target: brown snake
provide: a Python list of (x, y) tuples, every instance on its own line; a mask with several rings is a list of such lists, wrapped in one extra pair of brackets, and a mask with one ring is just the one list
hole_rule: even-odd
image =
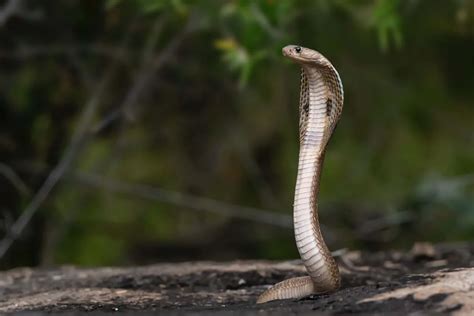
[(292, 278), (278, 283), (266, 291), (258, 298), (257, 304), (279, 299), (300, 298), (311, 294), (331, 292), (337, 290), (340, 285), (340, 276), (338, 267), (323, 239), (320, 229), (317, 204), (322, 167), (327, 144), (334, 130), (342, 112), (343, 104), (343, 86), (337, 71), (325, 57), (316, 51), (298, 46), (290, 45), (283, 48), (283, 55), (301, 65), (300, 118), (300, 146), (298, 170), (293, 210), (295, 239), (299, 253), (309, 275), (301, 277)]

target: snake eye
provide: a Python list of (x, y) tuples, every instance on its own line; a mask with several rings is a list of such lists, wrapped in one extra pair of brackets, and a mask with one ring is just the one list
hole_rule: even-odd
[(300, 53), (302, 49), (301, 48), (300, 46), (296, 46), (295, 49), (296, 52), (299, 53)]

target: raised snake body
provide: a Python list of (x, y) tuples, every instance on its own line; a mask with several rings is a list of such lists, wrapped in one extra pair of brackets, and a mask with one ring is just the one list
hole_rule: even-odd
[(300, 147), (297, 180), (296, 184), (293, 213), (294, 221), (294, 230), (297, 247), (303, 262), (309, 275), (286, 280), (276, 284), (265, 292), (258, 298), (257, 303), (280, 299), (299, 298), (312, 294), (336, 291), (340, 285), (339, 269), (324, 241), (320, 230), (317, 201), (322, 167), (326, 146), (335, 128), (341, 114), (343, 106), (343, 86), (337, 71), (325, 57), (316, 51), (298, 46), (290, 45), (283, 48), (283, 55), (301, 65), (300, 118)]

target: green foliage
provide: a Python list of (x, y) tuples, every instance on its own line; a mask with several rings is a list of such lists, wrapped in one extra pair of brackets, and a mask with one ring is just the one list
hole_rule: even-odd
[(180, 0), (138, 0), (133, 2), (120, 0), (108, 0), (106, 3), (106, 9), (113, 9), (121, 5), (133, 6), (134, 9), (144, 14), (151, 15), (156, 14), (168, 9), (174, 10), (176, 13), (183, 14), (187, 12), (187, 5), (184, 1)]
[[(65, 151), (84, 105), (91, 99), (103, 73), (113, 70), (93, 123), (111, 122), (97, 132), (92, 125), (84, 146), (73, 167), (32, 220), (23, 240), (13, 246), (19, 249), (4, 266), (64, 263), (95, 265), (192, 259), (225, 259), (243, 257), (279, 258), (296, 256), (290, 231), (272, 228), (260, 222), (245, 221), (195, 208), (193, 203), (161, 192), (161, 201), (148, 201), (142, 192), (125, 192), (85, 181), (80, 175), (97, 174), (129, 183), (144, 184), (231, 203), (273, 210), (278, 214), (291, 214), (298, 149), (298, 67), (281, 57), (281, 48), (288, 44), (299, 44), (319, 50), (335, 64), (345, 85), (345, 110), (326, 157), (321, 190), (321, 218), (327, 229), (331, 248), (348, 246), (366, 248), (408, 247), (415, 240), (473, 239), (474, 149), (472, 142), (473, 93), (474, 7), (469, 1), (414, 1), (380, 0), (349, 1), (231, 0), (227, 1), (155, 0), (111, 0), (87, 3), (78, 1), (44, 6), (45, 19), (34, 23), (20, 20), (7, 24), (2, 31), (0, 102), (3, 121), (0, 131), (2, 157), (35, 191)], [(1, 193), (4, 207), (16, 218), (26, 202), (8, 183)], [(148, 80), (136, 98), (124, 111), (121, 107), (144, 77)]]
[(378, 1), (374, 9), (373, 18), (375, 27), (377, 28), (378, 38), (381, 47), (385, 52), (389, 47), (390, 40), (394, 42), (392, 43), (398, 48), (400, 48), (402, 44), (402, 37), (401, 24), (400, 17), (398, 12), (400, 5), (400, 1), (396, 0), (382, 0)]

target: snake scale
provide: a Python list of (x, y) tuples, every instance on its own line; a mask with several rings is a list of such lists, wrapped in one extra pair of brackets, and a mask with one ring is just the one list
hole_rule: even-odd
[(297, 177), (293, 210), (294, 230), (296, 242), (299, 253), (309, 276), (292, 278), (278, 283), (267, 290), (258, 298), (257, 304), (279, 299), (300, 298), (311, 294), (332, 292), (340, 288), (340, 276), (338, 266), (327, 247), (321, 233), (318, 216), (318, 197), (322, 167), (327, 144), (334, 130), (342, 112), (343, 104), (343, 87), (340, 77), (333, 65), (319, 52), (299, 46), (291, 45), (282, 48), (283, 55), (295, 62), (301, 66), (300, 117), (299, 129), (300, 147)]

